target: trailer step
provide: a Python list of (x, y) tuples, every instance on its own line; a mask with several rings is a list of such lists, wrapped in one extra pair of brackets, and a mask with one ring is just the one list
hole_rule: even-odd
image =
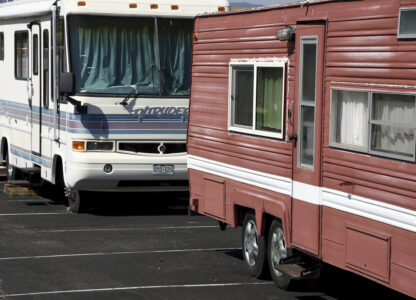
[(297, 280), (308, 279), (315, 279), (320, 277), (321, 269), (321, 264), (317, 261), (306, 256), (301, 255), (297, 254), (295, 255), (281, 260), (279, 264), (274, 265), (275, 269), (285, 274), (293, 279)]

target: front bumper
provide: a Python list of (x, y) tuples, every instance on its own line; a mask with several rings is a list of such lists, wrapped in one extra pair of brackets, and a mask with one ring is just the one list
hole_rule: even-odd
[[(65, 163), (65, 182), (67, 187), (72, 190), (93, 191), (112, 191), (116, 192), (141, 191), (188, 191), (188, 176), (186, 160), (186, 155), (179, 155), (163, 157), (147, 156), (138, 156), (122, 154), (116, 154), (106, 155), (100, 153), (90, 157), (90, 160), (84, 156), (76, 162), (69, 161)], [(153, 174), (153, 164), (165, 164), (174, 165), (174, 175), (161, 175)], [(112, 165), (112, 170), (109, 174), (104, 171), (104, 167), (107, 163)]]

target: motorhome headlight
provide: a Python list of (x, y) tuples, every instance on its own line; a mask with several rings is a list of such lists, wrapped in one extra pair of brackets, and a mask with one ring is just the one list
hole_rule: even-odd
[(80, 151), (84, 151), (85, 149), (85, 141), (73, 141), (72, 144), (72, 149), (75, 150)]
[(114, 148), (114, 142), (110, 141), (103, 142), (99, 141), (87, 141), (87, 148), (86, 146), (87, 151), (112, 151)]

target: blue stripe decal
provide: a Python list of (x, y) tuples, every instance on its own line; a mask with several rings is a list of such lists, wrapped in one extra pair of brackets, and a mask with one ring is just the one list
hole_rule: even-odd
[[(60, 112), (59, 117), (60, 119), (59, 130), (79, 134), (107, 135), (114, 134), (176, 134), (183, 135), (187, 133), (186, 124), (188, 121), (188, 108), (184, 107), (150, 107), (148, 106), (126, 114), (77, 114), (64, 112)], [(9, 112), (9, 116), (26, 122), (27, 116), (19, 115), (19, 110), (28, 113), (32, 112), (29, 104), (19, 103), (12, 101), (0, 100), (2, 106), (2, 110), (5, 111), (9, 108), (15, 111)], [(142, 126), (147, 128), (130, 129), (126, 128), (108, 129), (115, 122), (120, 123), (134, 124), (133, 123), (150, 125), (155, 122), (155, 128), (149, 128), (149, 126)], [(53, 117), (53, 109), (42, 108), (42, 114)], [(87, 122), (101, 122), (108, 123), (106, 128), (97, 129), (97, 125)], [(42, 120), (42, 126), (53, 127), (53, 122)], [(33, 112), (39, 114), (40, 107), (32, 107)], [(68, 121), (84, 123), (80, 126), (76, 126), (76, 123), (66, 124)], [(34, 115), (34, 123), (39, 123)], [(157, 128), (162, 123), (166, 123), (161, 128)], [(176, 128), (169, 128), (171, 123)], [(85, 126), (90, 126), (90, 128), (82, 128)]]
[(42, 158), (38, 156), (34, 155), (28, 151), (24, 149), (19, 149), (16, 147), (12, 145), (11, 144), (10, 149), (11, 153), (16, 156), (21, 157), (25, 159), (33, 162), (39, 165), (41, 165), (47, 168), (51, 168), (52, 166), (52, 162), (51, 160), (46, 158)]
[(72, 129), (70, 128), (67, 132), (81, 134), (85, 134), (87, 133), (99, 135), (116, 134), (182, 134), (180, 135), (186, 134), (187, 130), (103, 130), (99, 129), (95, 130), (83, 129)]

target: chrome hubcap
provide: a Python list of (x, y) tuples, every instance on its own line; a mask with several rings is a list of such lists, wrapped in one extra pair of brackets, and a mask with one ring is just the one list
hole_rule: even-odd
[(251, 265), (251, 267), (255, 265), (258, 257), (258, 241), (257, 230), (255, 222), (251, 219), (246, 225), (244, 229), (244, 255), (247, 262), (250, 267)]
[(280, 260), (287, 257), (287, 251), (285, 243), (285, 240), (283, 232), (281, 228), (277, 228), (273, 233), (272, 231), (271, 246), (270, 244), (271, 250), (271, 257), (270, 257), (272, 264), (273, 268), (273, 272), (278, 276), (282, 276), (284, 274), (277, 270), (276, 270), (274, 266), (280, 264)]

